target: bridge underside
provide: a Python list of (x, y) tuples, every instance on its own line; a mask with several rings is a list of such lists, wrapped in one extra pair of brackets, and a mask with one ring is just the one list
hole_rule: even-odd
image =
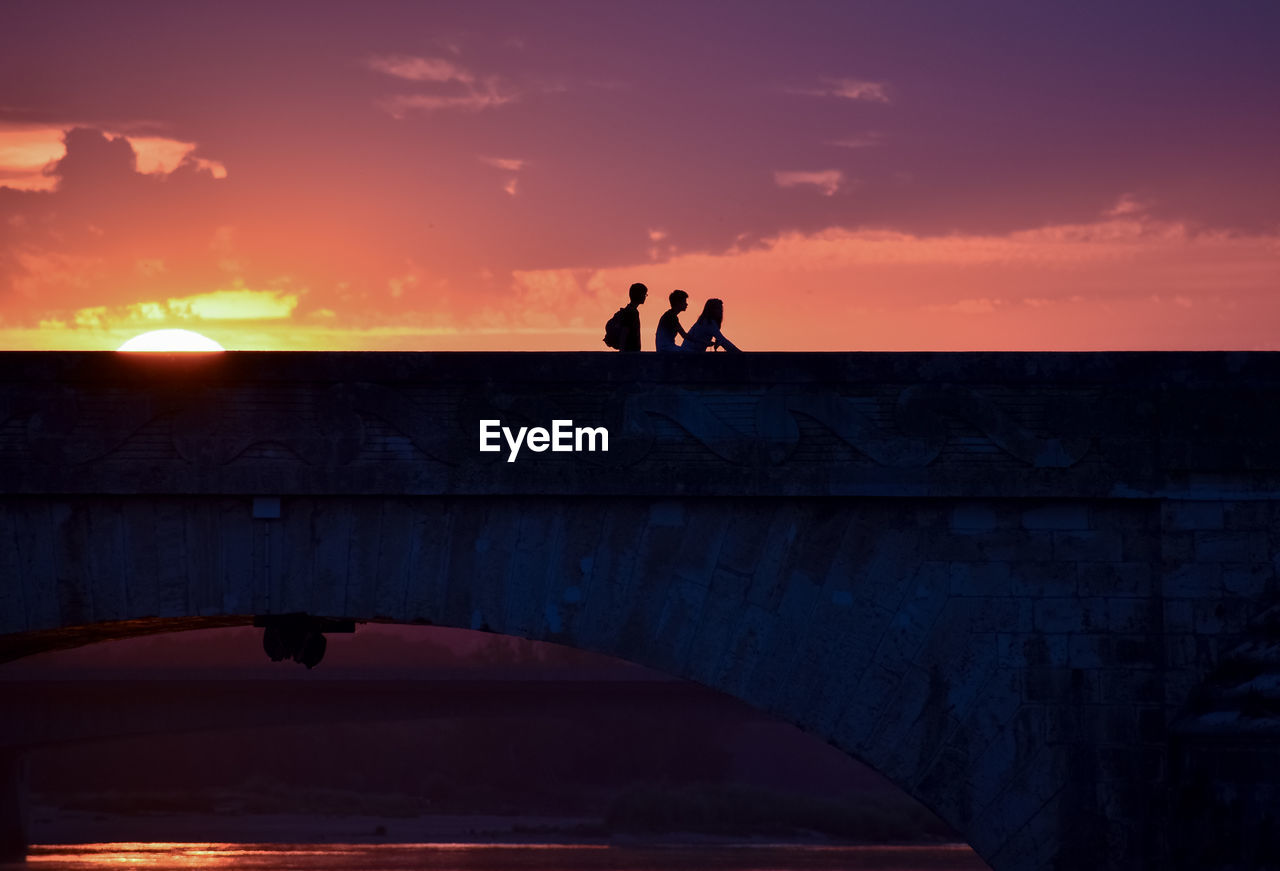
[[(1121, 831), (1136, 849), (1159, 832), (1132, 831), (1124, 817), (1155, 828), (1152, 801), (1179, 801), (1168, 746), (1194, 689), (1204, 684), (1208, 666), (1198, 661), (1208, 617), (1242, 632), (1272, 581), (1255, 571), (1254, 587), (1202, 604), (1191, 587), (1171, 582), (1163, 554), (1195, 531), (1176, 528), (1205, 504), (1128, 500), (1015, 500), (789, 499), (513, 498), (497, 502), (464, 497), (298, 497), (282, 499), (278, 518), (254, 518), (252, 497), (113, 497), (10, 499), (0, 535), (41, 527), (57, 533), (31, 544), (52, 549), (47, 578), (32, 574), (12, 604), (35, 616), (45, 607), (73, 625), (4, 635), (8, 655), (144, 632), (247, 623), (253, 614), (290, 613), (483, 629), (607, 653), (714, 687), (817, 734), (889, 776), (961, 832), (999, 870), (1051, 852), (1042, 839), (1070, 816), (1074, 828), (1106, 841)], [(1176, 740), (1181, 764), (1203, 778), (1206, 742), (1189, 733)], [(1221, 510), (1254, 514), (1270, 530), (1276, 508), (1267, 503), (1241, 502)], [(1232, 575), (1245, 550), (1196, 571)], [(1238, 547), (1255, 547), (1247, 533), (1233, 533)]]
[(97, 643), (157, 634), (252, 625), (253, 615), (230, 616), (166, 618), (155, 617), (67, 626), (51, 629), (14, 633), (0, 637), (0, 663), (6, 662), (41, 653), (74, 648)]
[[(585, 355), (230, 355), (204, 363), (15, 355), (0, 397), (0, 474), (6, 484), (0, 519), (0, 601), (0, 648), (9, 655), (109, 630), (285, 613), (483, 629), (601, 652), (705, 684), (807, 729), (882, 772), (963, 834), (996, 871), (1049, 868), (1150, 869), (1260, 861), (1277, 847), (1265, 813), (1279, 798), (1274, 733), (1280, 494), (1280, 360), (1270, 355), (758, 355), (680, 362)], [(603, 425), (615, 436), (608, 456), (531, 456), (512, 463), (476, 449), (479, 419), (545, 426), (552, 417)], [(1216, 814), (1241, 820), (1231, 837), (1186, 821)]]

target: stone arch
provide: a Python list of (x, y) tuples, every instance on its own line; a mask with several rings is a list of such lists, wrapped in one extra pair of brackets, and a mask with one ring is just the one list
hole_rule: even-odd
[[(61, 707), (39, 703), (49, 695), (31, 696), (39, 710), (36, 723), (0, 729), (0, 762), (4, 761), (14, 735), (22, 732), (35, 740), (20, 742), (19, 752), (67, 744), (80, 745), (158, 734), (206, 733), (252, 726), (294, 726), (315, 724), (316, 693), (297, 695), (288, 690), (308, 688), (308, 682), (270, 682), (272, 701), (286, 710), (303, 701), (302, 711), (286, 711), (284, 716), (251, 716), (247, 725), (244, 710), (215, 710), (227, 701), (218, 695), (206, 698), (208, 691), (198, 680), (182, 705), (185, 716), (177, 721), (156, 722), (154, 703), (148, 708), (144, 702), (141, 716), (115, 716), (112, 724), (95, 723), (87, 737), (81, 724), (63, 729), (57, 718), (73, 719), (67, 713), (77, 710), (73, 700), (62, 699)], [(65, 650), (118, 640), (207, 629), (249, 627), (254, 617), (219, 614), (211, 617), (168, 619), (157, 618), (74, 626), (53, 632), (19, 634), (5, 637), (10, 645), (4, 662), (36, 654), (40, 651)], [(723, 711), (731, 710), (742, 717), (741, 700), (686, 682), (677, 684), (676, 705), (683, 705), (696, 696), (704, 705), (709, 696), (713, 701), (712, 716), (724, 716)], [(387, 713), (363, 716), (347, 706), (326, 701), (320, 724), (383, 722)], [(457, 715), (434, 698), (404, 709), (398, 699), (394, 720), (414, 720)], [(669, 706), (670, 684), (664, 684), (660, 691), (636, 694), (634, 688), (626, 691), (629, 714), (652, 700)], [(482, 704), (477, 708), (466, 706), (464, 716), (482, 716), (493, 711), (492, 705)], [(594, 712), (600, 700), (583, 696), (576, 709)], [(793, 724), (762, 715), (757, 721), (796, 728)], [(333, 682), (309, 683), (311, 689), (332, 690)], [(860, 764), (866, 764), (850, 754), (832, 749)], [(709, 716), (701, 708), (694, 718)], [(193, 704), (199, 708), (195, 713), (186, 711)], [(518, 696), (531, 695), (526, 688)], [(23, 696), (17, 697), (21, 709)], [(935, 825), (930, 832), (939, 834)]]
[(1026, 851), (1051, 854), (1069, 756), (1051, 749), (1045, 711), (1025, 698), (1027, 671), (1001, 655), (1000, 631), (1030, 630), (1030, 603), (1012, 594), (1007, 569), (991, 568), (980, 551), (1001, 539), (953, 535), (950, 509), (900, 500), (648, 498), (300, 497), (283, 499), (278, 517), (255, 518), (248, 497), (172, 497), (28, 498), (19, 509), (30, 528), (47, 530), (18, 553), (26, 563), (18, 623), (0, 634), (7, 647), (56, 637), (65, 627), (115, 624), (135, 632), (149, 620), (243, 620), (245, 615), (301, 612), (321, 616), (482, 629), (611, 655), (708, 686), (809, 731), (880, 772), (957, 831), (996, 869), (1029, 867)]

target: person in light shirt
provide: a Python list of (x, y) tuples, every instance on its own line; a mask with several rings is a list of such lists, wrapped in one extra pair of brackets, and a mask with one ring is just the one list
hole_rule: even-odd
[(669, 293), (670, 309), (661, 316), (655, 334), (655, 347), (658, 352), (671, 352), (681, 349), (675, 342), (677, 334), (687, 341), (687, 334), (679, 322), (679, 314), (688, 309), (688, 295), (684, 290), (676, 289)]
[(681, 349), (682, 351), (697, 352), (719, 349), (736, 352), (741, 350), (722, 335), (721, 328), (723, 321), (723, 300), (713, 298), (707, 301), (700, 316), (688, 332)]

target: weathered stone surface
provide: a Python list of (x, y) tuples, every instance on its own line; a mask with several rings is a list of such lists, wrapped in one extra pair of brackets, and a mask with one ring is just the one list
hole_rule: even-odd
[[(1225, 808), (1228, 794), (1251, 795), (1236, 834), (1262, 840), (1264, 803), (1280, 793), (1280, 754), (1265, 710), (1280, 662), (1272, 662), (1280, 530), (1280, 358), (1269, 354), (758, 354), (691, 360), (605, 354), (230, 354), (198, 360), (85, 354), (0, 354), (0, 550), (0, 658), (166, 627), (212, 626), (283, 613), (469, 627), (568, 644), (632, 660), (714, 687), (809, 730), (873, 765), (936, 809), (1000, 871), (1046, 867), (1169, 868), (1213, 845), (1214, 829), (1183, 825), (1198, 808)], [(477, 451), (481, 416), (532, 427), (560, 417), (611, 429), (610, 453), (493, 455)], [(1245, 765), (1216, 750), (1251, 735)], [(256, 496), (279, 501), (279, 514), (254, 512)]]
[(1026, 510), (1022, 516), (1022, 524), (1026, 529), (1043, 530), (1085, 530), (1090, 528), (1088, 512), (1085, 506), (1078, 504), (1053, 504)]
[(1184, 531), (1191, 530), (1218, 530), (1224, 527), (1223, 503), (1216, 501), (1203, 501), (1197, 502), (1170, 500), (1161, 505), (1162, 525), (1167, 529)]
[[(1280, 461), (1274, 449), (1280, 415), (1271, 399), (1280, 383), (1280, 360), (1268, 354), (757, 354), (673, 360), (657, 355), (488, 353), (226, 354), (184, 359), (175, 356), (13, 352), (0, 355), (0, 388), (11, 423), (0, 443), (0, 482), (8, 493), (406, 494), (524, 494), (747, 495), (932, 496), (964, 500), (952, 529), (1019, 527), (1059, 532), (1112, 530), (1098, 506), (1045, 503), (1045, 495), (1168, 499), (1166, 527), (1189, 531), (1223, 530), (1229, 505), (1262, 495), (1280, 485)], [(479, 420), (502, 419), (514, 426), (547, 426), (555, 417), (610, 429), (614, 441), (608, 454), (524, 453), (516, 462), (479, 450)], [(1013, 509), (974, 502), (995, 497), (1027, 499)], [(1212, 416), (1247, 405), (1250, 415), (1231, 414), (1229, 427)]]
[(1151, 564), (1147, 562), (1124, 561), (1112, 563), (1100, 562), (1085, 562), (1079, 564), (1079, 591), (1082, 596), (1097, 596), (1145, 598), (1151, 595), (1153, 574)]

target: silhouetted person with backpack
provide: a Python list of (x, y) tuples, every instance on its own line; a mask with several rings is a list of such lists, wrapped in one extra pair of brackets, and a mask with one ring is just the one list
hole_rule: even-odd
[(685, 291), (678, 289), (669, 294), (670, 309), (662, 315), (658, 324), (655, 335), (655, 349), (659, 352), (669, 352), (679, 350), (679, 346), (674, 343), (677, 334), (687, 340), (687, 335), (679, 321), (679, 314), (688, 309), (688, 295)]
[(628, 305), (620, 309), (606, 324), (604, 341), (607, 346), (623, 351), (641, 351), (640, 334), (640, 322), (638, 306), (644, 303), (647, 296), (647, 286), (638, 282), (630, 285)]
[(681, 347), (681, 351), (700, 352), (721, 348), (735, 352), (741, 350), (721, 334), (721, 327), (723, 320), (723, 303), (721, 299), (708, 299), (701, 314), (689, 331)]

